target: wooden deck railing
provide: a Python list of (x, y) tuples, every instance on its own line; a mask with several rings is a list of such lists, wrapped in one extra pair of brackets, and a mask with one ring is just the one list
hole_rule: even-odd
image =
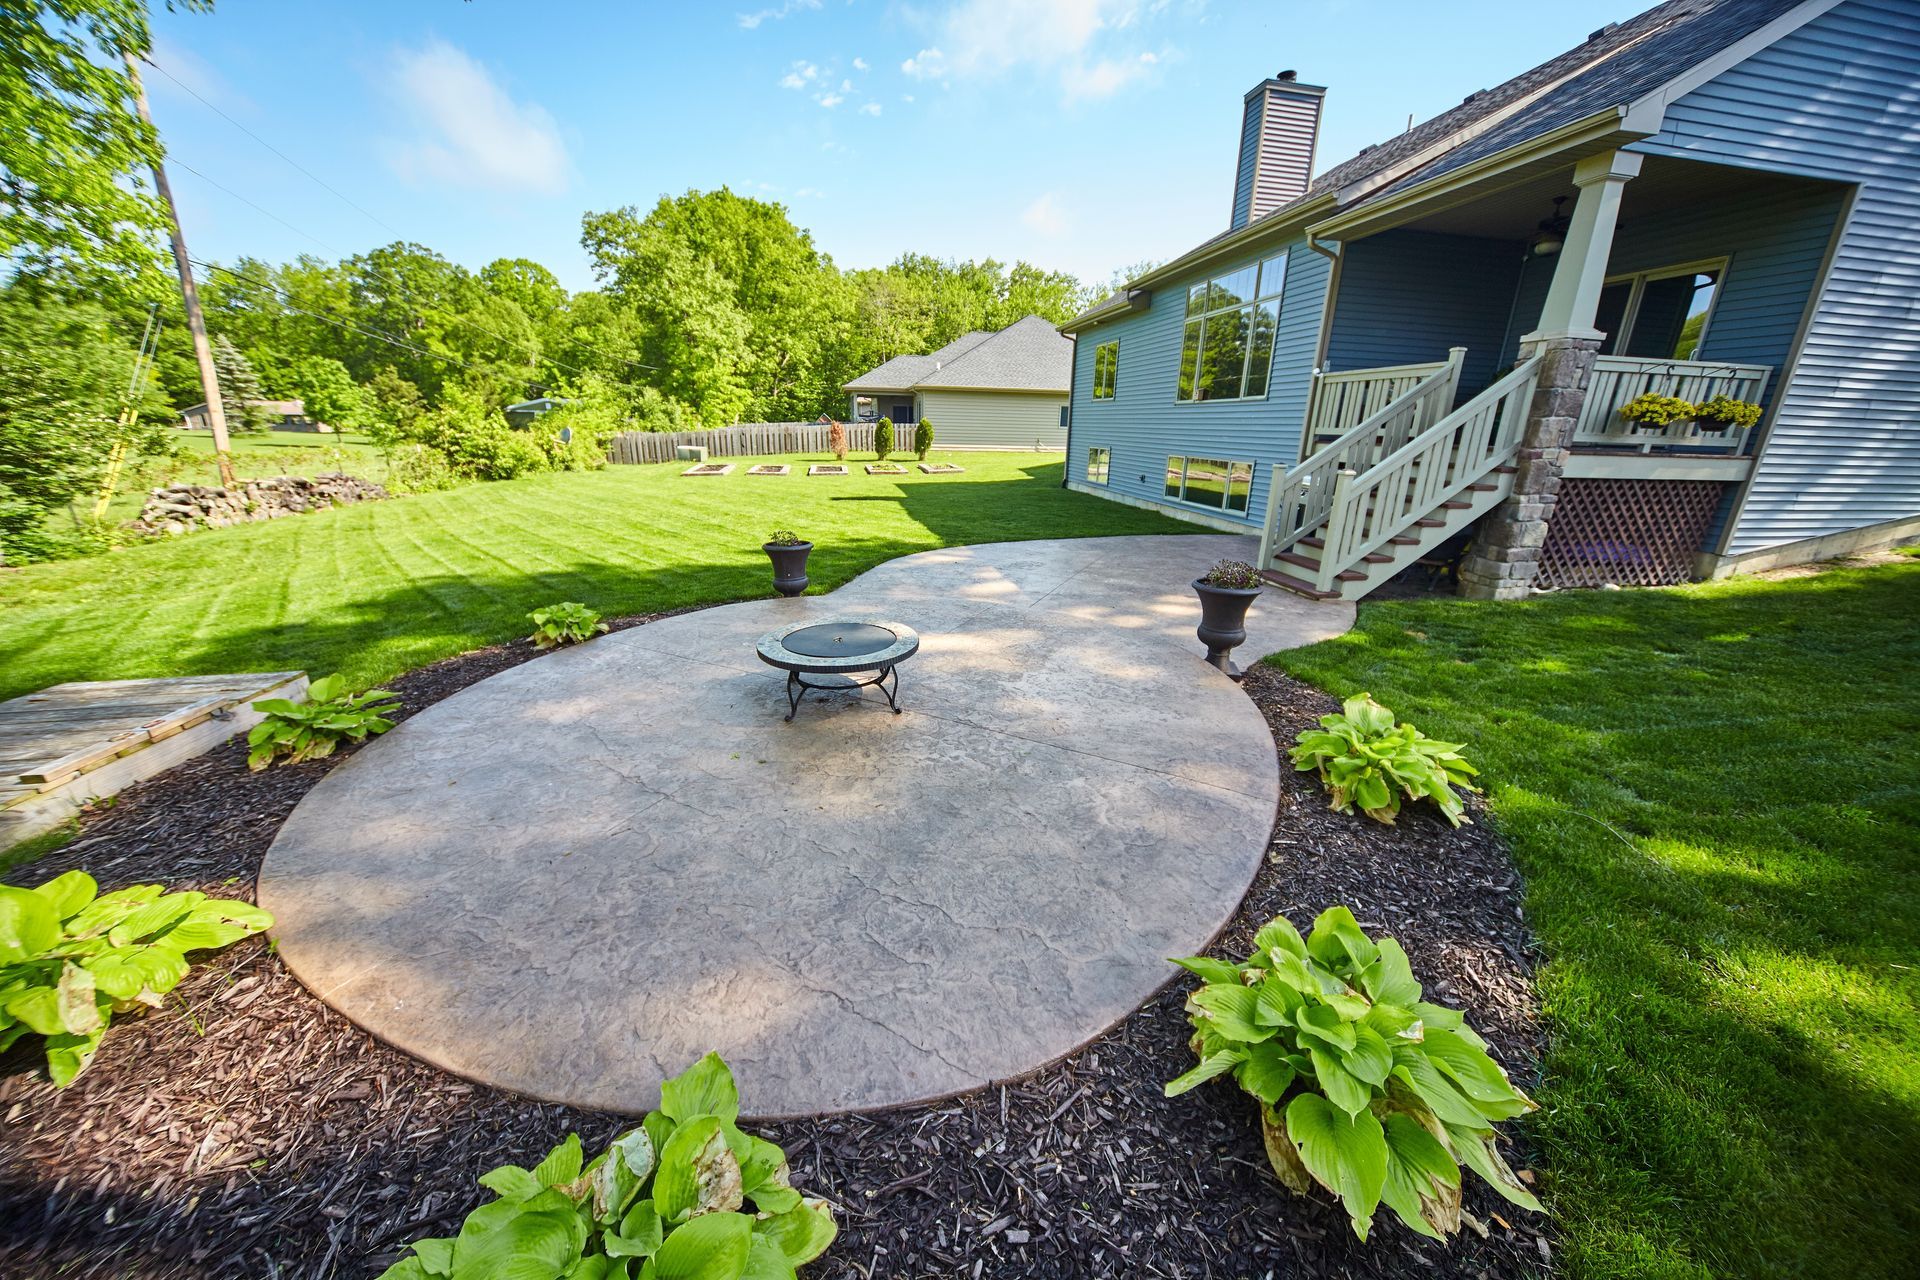
[[(1348, 379), (1336, 394), (1346, 406), (1379, 398), (1371, 388), (1400, 386), (1402, 391), (1316, 449), (1299, 464), (1281, 475), (1278, 465), (1270, 492), (1259, 563), (1263, 565), (1323, 523), (1331, 506), (1335, 480), (1341, 471), (1365, 471), (1451, 412), (1466, 348), (1453, 348), (1447, 361), (1431, 365), (1406, 366), (1325, 376)], [(1426, 376), (1407, 381), (1406, 369), (1428, 369)], [(1384, 375), (1370, 380), (1360, 376), (1370, 374)]]
[(1464, 355), (1464, 348), (1455, 348), (1446, 361), (1318, 373), (1314, 374), (1301, 448), (1302, 458), (1312, 454), (1331, 437), (1346, 433)]
[(1542, 359), (1536, 356), (1363, 472), (1342, 471), (1336, 479), (1314, 586), (1320, 591), (1333, 591), (1339, 574), (1411, 527), (1415, 521), (1442, 513), (1443, 505), (1516, 455)]
[(1696, 403), (1721, 395), (1752, 403), (1761, 403), (1772, 371), (1770, 366), (1683, 360), (1661, 360), (1605, 355), (1598, 357), (1576, 427), (1574, 445), (1627, 447), (1650, 453), (1654, 448), (1677, 446), (1728, 453), (1740, 453), (1749, 433), (1743, 429), (1705, 430), (1690, 420), (1643, 428), (1618, 416), (1620, 408), (1645, 392), (1681, 398)]

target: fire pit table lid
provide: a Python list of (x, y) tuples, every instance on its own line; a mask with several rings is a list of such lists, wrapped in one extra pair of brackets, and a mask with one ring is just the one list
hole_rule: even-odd
[(764, 635), (757, 644), (758, 656), (769, 665), (786, 670), (825, 673), (843, 673), (883, 670), (909, 658), (919, 649), (920, 637), (912, 628), (898, 622), (876, 618), (835, 618), (795, 623)]

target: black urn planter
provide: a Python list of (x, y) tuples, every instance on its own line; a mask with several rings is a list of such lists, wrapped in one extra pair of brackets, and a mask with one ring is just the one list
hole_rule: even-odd
[(1192, 583), (1201, 603), (1202, 618), (1196, 634), (1207, 647), (1206, 661), (1234, 679), (1240, 679), (1242, 673), (1229, 659), (1229, 652), (1247, 639), (1244, 624), (1248, 608), (1261, 593), (1259, 588), (1242, 589), (1215, 586), (1196, 578)]
[(810, 541), (791, 544), (762, 544), (773, 565), (773, 585), (780, 594), (791, 597), (803, 594), (809, 584), (807, 561), (813, 545)]

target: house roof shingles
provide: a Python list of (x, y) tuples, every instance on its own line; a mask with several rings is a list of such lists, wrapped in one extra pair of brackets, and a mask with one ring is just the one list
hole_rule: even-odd
[[(1413, 167), (1350, 201), (1348, 208), (1397, 192), (1615, 106), (1631, 103), (1801, 4), (1805, 0), (1670, 0), (1634, 17), (1598, 30), (1588, 41), (1493, 88), (1475, 93), (1458, 105), (1321, 173), (1304, 193), (1244, 227), (1221, 232), (1181, 257), (1188, 257), (1251, 227), (1288, 221), (1307, 205), (1401, 166)], [(1075, 324), (1116, 304), (1126, 294), (1123, 289), (1086, 310)], [(1463, 134), (1457, 144), (1445, 146), (1447, 139)], [(1422, 162), (1420, 156), (1444, 146)]]
[(846, 391), (904, 391), (918, 389), (956, 389), (1067, 392), (1071, 377), (1072, 342), (1041, 316), (1029, 316), (997, 332), (972, 331), (928, 356), (897, 356), (844, 385)]

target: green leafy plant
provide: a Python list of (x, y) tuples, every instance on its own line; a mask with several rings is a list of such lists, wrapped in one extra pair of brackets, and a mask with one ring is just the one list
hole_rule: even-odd
[(1720, 429), (1749, 428), (1757, 424), (1762, 414), (1761, 406), (1724, 395), (1717, 395), (1695, 406), (1695, 417), (1703, 424), (1716, 424)]
[(1290, 753), (1297, 771), (1317, 770), (1331, 797), (1331, 808), (1350, 814), (1356, 805), (1369, 817), (1392, 826), (1399, 813), (1402, 799), (1431, 798), (1454, 828), (1470, 822), (1454, 786), (1477, 792), (1471, 781), (1478, 771), (1458, 754), (1462, 745), (1431, 740), (1410, 724), (1397, 725), (1391, 712), (1363, 693), (1344, 700), (1340, 714), (1321, 717), (1319, 729), (1299, 732)]
[(913, 448), (918, 461), (924, 462), (933, 447), (935, 436), (934, 426), (929, 419), (922, 418), (916, 426), (913, 439)]
[(876, 425), (874, 431), (874, 450), (877, 460), (884, 462), (895, 447), (894, 425), (890, 419), (883, 416)]
[(796, 1269), (822, 1254), (838, 1233), (830, 1205), (822, 1199), (804, 1199), (791, 1186), (783, 1149), (738, 1129), (738, 1091), (726, 1063), (712, 1053), (663, 1085), (661, 1106), (585, 1165), (579, 1135), (571, 1135), (532, 1169), (509, 1165), (490, 1171), (478, 1180), (499, 1197), (469, 1214), (455, 1237), (416, 1241), (409, 1255), (382, 1273), (380, 1280), (729, 1280), (794, 1280)]
[(189, 971), (186, 952), (219, 948), (271, 926), (272, 915), (248, 903), (210, 898), (198, 892), (166, 893), (160, 885), (143, 885), (99, 896), (93, 877), (74, 869), (32, 890), (0, 885), (0, 1051), (28, 1033), (43, 1035), (50, 1078), (63, 1088), (87, 1068), (114, 1015), (143, 1007), (158, 1007)]
[(1668, 425), (1674, 422), (1692, 418), (1695, 414), (1695, 406), (1685, 399), (1648, 392), (1636, 397), (1621, 406), (1618, 412), (1620, 417), (1639, 426), (1651, 427)]
[(1262, 582), (1259, 571), (1249, 563), (1224, 559), (1215, 563), (1201, 579), (1205, 584), (1224, 589), (1247, 590), (1261, 588)]
[(1537, 1212), (1541, 1207), (1497, 1150), (1493, 1124), (1534, 1109), (1534, 1103), (1514, 1087), (1458, 1011), (1425, 1002), (1404, 950), (1392, 937), (1370, 939), (1345, 906), (1324, 910), (1306, 939), (1279, 916), (1258, 931), (1253, 955), (1241, 965), (1201, 956), (1174, 961), (1203, 980), (1187, 1002), (1198, 1065), (1164, 1086), (1171, 1097), (1228, 1072), (1258, 1102), (1263, 1140), (1273, 1170), (1290, 1190), (1306, 1195), (1316, 1183), (1339, 1198), (1363, 1241), (1382, 1202), (1413, 1231), (1442, 1240), (1462, 1222), (1460, 1165), (1470, 1168), (1510, 1202)]
[(582, 642), (608, 630), (599, 613), (582, 602), (561, 602), (534, 611), (528, 615), (535, 628), (530, 638), (536, 647), (542, 649)]
[(358, 742), (387, 731), (394, 723), (385, 716), (394, 710), (399, 695), (378, 688), (358, 694), (345, 694), (345, 678), (338, 673), (310, 683), (307, 702), (297, 703), (280, 697), (252, 703), (253, 708), (267, 716), (248, 733), (248, 767), (258, 772), (282, 756), (290, 764), (328, 756), (344, 741)]
[(789, 530), (777, 530), (770, 534), (766, 541), (766, 545), (773, 546), (794, 546), (807, 545), (807, 540), (802, 538), (794, 532)]

